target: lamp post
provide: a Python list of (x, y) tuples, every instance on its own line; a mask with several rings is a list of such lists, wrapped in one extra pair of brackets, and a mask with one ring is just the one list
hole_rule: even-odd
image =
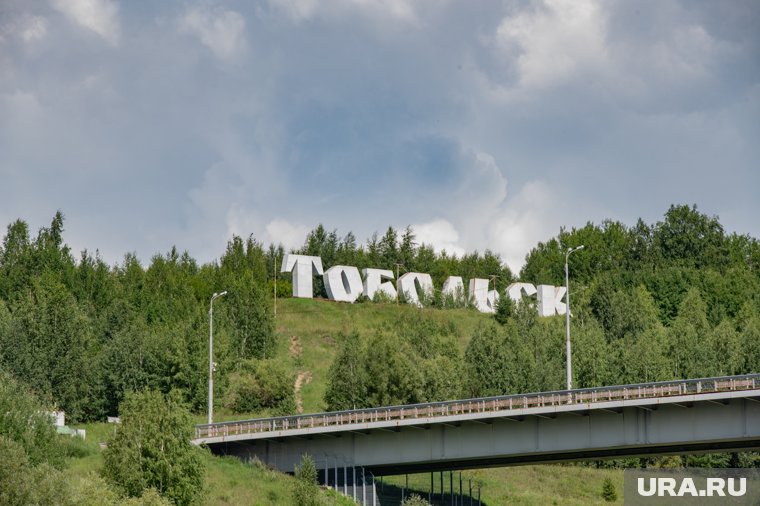
[(209, 314), (210, 318), (209, 335), (209, 369), (208, 392), (208, 424), (213, 423), (213, 373), (214, 369), (213, 354), (213, 304), (214, 300), (227, 294), (227, 291), (219, 293), (214, 293), (210, 301), (210, 309)]
[(572, 390), (572, 376), (571, 353), (570, 330), (570, 301), (569, 278), (568, 260), (571, 253), (583, 249), (585, 245), (582, 245), (575, 248), (569, 248), (566, 253), (565, 258), (566, 291), (566, 356), (567, 364), (566, 368), (567, 376), (567, 390)]

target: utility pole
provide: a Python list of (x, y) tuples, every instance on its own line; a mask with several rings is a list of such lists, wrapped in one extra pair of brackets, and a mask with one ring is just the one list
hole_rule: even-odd
[(396, 293), (396, 303), (398, 306), (399, 302), (399, 296), (400, 298), (398, 279), (399, 279), (400, 267), (403, 267), (403, 264), (399, 263), (395, 263), (396, 269), (396, 284), (397, 288)]
[(209, 368), (208, 391), (208, 424), (213, 424), (213, 374), (214, 370), (213, 353), (213, 304), (214, 300), (227, 294), (227, 291), (219, 293), (214, 293), (211, 299), (209, 315), (210, 319), (209, 332)]
[(567, 389), (568, 391), (572, 389), (572, 373), (571, 352), (570, 329), (570, 300), (569, 277), (568, 259), (571, 253), (578, 251), (584, 248), (584, 244), (574, 248), (569, 248), (566, 253), (565, 258), (566, 291), (566, 363), (567, 385)]

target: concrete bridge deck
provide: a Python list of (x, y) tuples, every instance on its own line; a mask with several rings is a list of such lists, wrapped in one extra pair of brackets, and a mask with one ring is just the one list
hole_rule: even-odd
[(214, 452), (256, 458), (285, 472), (292, 472), (304, 453), (312, 455), (327, 477), (328, 469), (361, 468), (374, 476), (436, 470), (446, 470), (641, 455), (760, 448), (760, 375), (744, 375), (516, 395), (238, 421), (196, 426), (194, 443), (208, 445)]

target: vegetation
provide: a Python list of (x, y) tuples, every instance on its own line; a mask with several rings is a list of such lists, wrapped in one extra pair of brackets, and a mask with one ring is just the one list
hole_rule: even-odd
[[(288, 299), (290, 275), (277, 273), (284, 251), (281, 246), (260, 244), (253, 238), (232, 237), (219, 261), (203, 265), (176, 249), (156, 255), (143, 265), (132, 253), (112, 267), (86, 250), (76, 259), (63, 240), (64, 217), (59, 213), (33, 237), (22, 220), (9, 224), (0, 251), (0, 504), (44, 503), (46, 493), (59, 489), (59, 502), (119, 504), (127, 502), (219, 503), (237, 486), (224, 482), (221, 469), (262, 480), (261, 491), (236, 491), (253, 502), (290, 502), (299, 480), (270, 475), (263, 469), (191, 452), (178, 456), (160, 452), (139, 457), (157, 459), (139, 473), (125, 463), (138, 456), (133, 441), (144, 441), (151, 448), (162, 443), (146, 430), (130, 428), (130, 411), (139, 397), (152, 408), (137, 418), (178, 428), (170, 437), (186, 439), (192, 416), (201, 421), (206, 408), (208, 357), (208, 303), (213, 292), (229, 291), (214, 307), (215, 396), (218, 419), (441, 400), (455, 398), (564, 388), (564, 317), (539, 318), (529, 299), (515, 305), (503, 295), (493, 318), (434, 291), (424, 310), (385, 300), (345, 305), (316, 300), (280, 300), (275, 317), (271, 294)], [(517, 278), (492, 251), (456, 257), (416, 242), (413, 232), (390, 229), (360, 245), (350, 232), (342, 238), (319, 225), (297, 252), (321, 256), (325, 267), (340, 264), (430, 273), (438, 289), (447, 276), (493, 278), (500, 292), (515, 279), (536, 284), (564, 285), (564, 252), (583, 243), (587, 247), (570, 258), (574, 385), (580, 387), (760, 371), (760, 243), (754, 238), (724, 232), (719, 220), (688, 206), (671, 206), (659, 223), (627, 225), (610, 221), (567, 230), (533, 248)], [(89, 422), (120, 414), (125, 421), (103, 459), (97, 449), (58, 441), (42, 412), (62, 408), (71, 422)], [(755, 454), (724, 454), (704, 457), (618, 461), (577, 472), (607, 472), (606, 466), (662, 465), (760, 466)], [(188, 467), (176, 475), (163, 465), (176, 457)], [(599, 499), (600, 480), (580, 496)], [(205, 496), (196, 484), (203, 474), (209, 482)], [(316, 295), (325, 294), (320, 278), (315, 280)]]
[(430, 504), (420, 496), (416, 494), (412, 494), (402, 502), (402, 506), (429, 506)]
[(320, 502), (319, 490), (317, 482), (317, 472), (314, 461), (308, 454), (302, 457), (301, 463), (296, 470), (296, 485), (294, 489), (294, 498), (296, 506), (318, 506)]
[(603, 483), (602, 493), (602, 497), (605, 501), (609, 502), (613, 502), (617, 500), (617, 492), (613, 482), (610, 478), (606, 478)]
[(153, 489), (179, 506), (194, 504), (200, 500), (203, 489), (203, 462), (199, 454), (200, 450), (190, 444), (193, 430), (191, 418), (174, 391), (168, 397), (154, 391), (129, 394), (121, 406), (121, 423), (104, 454), (104, 476), (115, 488), (132, 497), (140, 497), (149, 489)]

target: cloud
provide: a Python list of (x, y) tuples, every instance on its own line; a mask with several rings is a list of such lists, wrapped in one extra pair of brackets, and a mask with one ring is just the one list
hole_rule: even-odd
[(246, 49), (245, 33), (246, 23), (244, 17), (237, 12), (219, 7), (211, 8), (203, 8), (198, 7), (190, 9), (180, 20), (179, 24), (181, 31), (193, 34), (199, 38), (202, 44), (210, 49), (216, 57), (222, 60), (232, 60), (241, 54)]
[(561, 84), (590, 68), (602, 66), (607, 62), (605, 13), (595, 0), (547, 0), (534, 8), (505, 18), (498, 27), (496, 34), (497, 44), (508, 60), (515, 60), (519, 75), (519, 85), (524, 88), (539, 89)]
[(460, 256), (466, 254), (466, 249), (458, 244), (459, 238), (459, 234), (452, 224), (446, 220), (442, 219), (437, 219), (430, 222), (411, 226), (415, 234), (417, 243), (431, 245), (436, 252), (446, 251), (449, 254)]
[[(658, 2), (645, 9), (634, 2), (491, 0), (474, 3), (433, 0), (273, 0), (227, 3), (211, 0), (144, 2), (37, 0), (0, 0), (0, 163), (2, 216), (27, 218), (34, 227), (48, 223), (57, 208), (66, 212), (73, 250), (100, 248), (111, 262), (134, 250), (144, 258), (175, 245), (205, 262), (218, 257), (231, 234), (300, 246), (308, 230), (320, 223), (363, 240), (392, 223), (399, 230), (413, 223), (424, 240), (451, 251), (493, 249), (516, 270), (534, 243), (556, 234), (560, 226), (572, 227), (609, 217), (632, 224), (639, 216), (655, 222), (672, 202), (696, 202), (703, 211), (725, 217), (728, 230), (759, 235), (760, 201), (753, 195), (759, 186), (760, 44), (756, 3)], [(120, 48), (117, 52), (80, 34), (89, 32)]]
[(541, 181), (531, 181), (521, 188), (515, 196), (508, 200), (498, 214), (489, 222), (487, 232), (487, 242), (492, 245), (492, 249), (501, 254), (512, 271), (516, 274), (524, 263), (525, 256), (539, 241), (543, 241), (555, 234), (561, 225), (567, 223), (567, 216), (562, 213), (566, 210), (564, 204), (547, 184)]
[(275, 219), (268, 223), (265, 228), (267, 237), (267, 242), (274, 244), (282, 244), (286, 251), (301, 247), (304, 243), (310, 228), (303, 225), (294, 225), (283, 219)]
[(119, 4), (113, 0), (52, 0), (53, 7), (61, 12), (74, 22), (96, 33), (113, 46), (118, 46), (120, 38)]
[(269, 0), (270, 4), (276, 9), (286, 13), (294, 22), (302, 22), (318, 16), (328, 17), (361, 15), (380, 18), (390, 18), (399, 21), (416, 21), (416, 13), (411, 0), (330, 0), (326, 1), (314, 0)]
[(48, 32), (48, 22), (45, 17), (36, 15), (26, 14), (9, 20), (2, 26), (0, 26), (0, 41), (2, 41), (3, 32), (19, 38), (26, 43), (33, 43), (41, 40), (45, 38)]

